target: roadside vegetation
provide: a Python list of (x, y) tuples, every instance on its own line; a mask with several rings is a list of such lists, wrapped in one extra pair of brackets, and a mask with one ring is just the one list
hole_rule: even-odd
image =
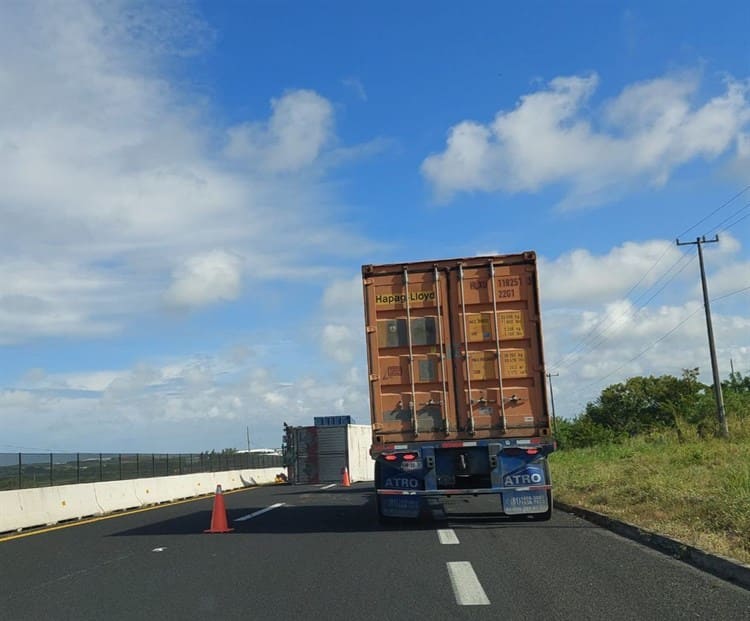
[(631, 378), (625, 382), (607, 387), (596, 401), (587, 404), (585, 411), (572, 421), (557, 420), (558, 450), (550, 459), (556, 498), (567, 503), (582, 506), (671, 537), (710, 552), (750, 563), (750, 378), (734, 372), (722, 386), (730, 436), (728, 440), (719, 437), (713, 387), (698, 382), (698, 369), (689, 369), (679, 378), (671, 376)]

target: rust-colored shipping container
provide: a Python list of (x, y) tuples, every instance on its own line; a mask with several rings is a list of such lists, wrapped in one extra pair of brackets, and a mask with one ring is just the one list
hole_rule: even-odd
[[(538, 279), (535, 252), (515, 254), (382, 265), (367, 265), (362, 267), (373, 440), (371, 452), (374, 458), (399, 446), (417, 447), (429, 442), (433, 447), (489, 446), (489, 441), (504, 439), (542, 443), (553, 449), (546, 395)], [(487, 481), (493, 459), (488, 457)]]

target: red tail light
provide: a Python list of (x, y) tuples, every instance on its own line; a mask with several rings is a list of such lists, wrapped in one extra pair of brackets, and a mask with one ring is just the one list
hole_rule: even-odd
[(386, 461), (395, 461), (397, 460), (397, 456), (394, 454), (387, 454), (383, 456)]
[(417, 456), (415, 454), (411, 453), (405, 453), (407, 454), (403, 454), (402, 459), (406, 461), (410, 461), (415, 460)]
[(526, 452), (529, 455), (534, 455), (540, 452), (539, 451), (538, 449), (527, 449)]

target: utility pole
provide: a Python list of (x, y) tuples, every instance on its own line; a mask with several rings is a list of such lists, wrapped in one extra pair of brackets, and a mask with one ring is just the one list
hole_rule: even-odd
[(720, 427), (720, 435), (725, 438), (729, 437), (728, 427), (726, 418), (721, 385), (716, 354), (709, 298), (702, 249), (702, 245), (708, 243), (716, 243), (720, 240), (717, 234), (713, 239), (707, 240), (705, 236), (699, 237), (693, 242), (680, 242), (678, 238), (676, 241), (677, 246), (692, 245), (696, 245), (698, 250), (702, 288), (703, 294), (706, 319), (715, 395), (717, 410), (717, 416)]
[(549, 381), (549, 385), (551, 401), (552, 411), (553, 434), (557, 435), (556, 419), (554, 399), (552, 380), (552, 377), (556, 377), (559, 376), (559, 373), (552, 373), (548, 372), (546, 375)]
[(247, 445), (248, 455), (250, 452), (250, 446), (251, 448), (250, 439), (250, 435), (249, 426), (246, 426)]

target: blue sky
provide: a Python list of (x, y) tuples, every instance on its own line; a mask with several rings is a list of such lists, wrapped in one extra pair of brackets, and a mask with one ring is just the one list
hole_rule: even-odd
[(677, 373), (696, 366), (711, 381), (694, 246), (676, 249), (674, 239), (719, 234), (721, 242), (705, 247), (720, 368), (750, 373), (750, 55), (748, 3), (572, 3), (326, 2), (70, 2), (8, 2), (0, 4), (0, 328), (0, 451), (194, 451), (244, 446), (247, 426), (254, 446), (279, 446), (282, 422), (308, 425), (316, 415), (347, 414), (367, 423), (368, 411), (359, 274), (361, 264), (535, 250), (540, 257), (546, 350), (559, 416), (573, 417), (607, 385), (640, 374)]

